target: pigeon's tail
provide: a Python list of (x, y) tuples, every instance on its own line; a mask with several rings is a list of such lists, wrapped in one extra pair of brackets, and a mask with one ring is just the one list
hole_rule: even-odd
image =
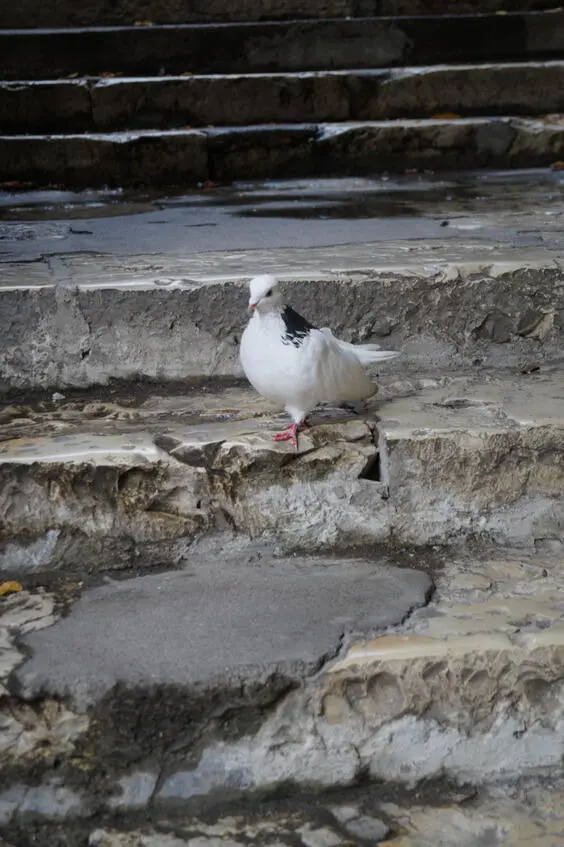
[(393, 359), (400, 355), (398, 351), (384, 350), (375, 345), (355, 345), (340, 341), (341, 348), (352, 350), (360, 362), (365, 365), (383, 361)]
[(388, 350), (384, 350), (376, 344), (372, 344), (358, 345), (346, 342), (335, 337), (329, 328), (321, 328), (323, 333), (337, 342), (342, 349), (354, 353), (361, 364), (366, 365), (395, 358), (399, 355), (399, 352)]

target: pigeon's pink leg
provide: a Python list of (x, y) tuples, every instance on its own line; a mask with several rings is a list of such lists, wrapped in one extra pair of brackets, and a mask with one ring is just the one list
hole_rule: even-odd
[(285, 426), (282, 432), (278, 433), (274, 436), (274, 441), (280, 442), (283, 441), (291, 440), (295, 447), (298, 448), (298, 434), (301, 428), (302, 429), (310, 426), (305, 420), (298, 424), (293, 423)]

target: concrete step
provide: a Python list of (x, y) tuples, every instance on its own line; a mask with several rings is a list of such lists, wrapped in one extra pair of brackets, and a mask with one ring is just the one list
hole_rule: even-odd
[[(452, 241), (429, 240), (330, 247), (250, 251), (245, 255), (231, 252), (169, 258), (158, 253), (119, 257), (75, 254), (47, 260), (2, 264), (0, 359), (3, 393), (106, 384), (113, 379), (167, 382), (214, 376), (241, 377), (237, 346), (246, 321), (247, 279), (258, 271), (281, 270), (288, 301), (319, 325), (329, 325), (340, 336), (353, 341), (372, 341), (402, 351), (401, 369), (416, 370), (491, 367), (531, 370), (562, 359), (564, 322), (564, 296), (561, 249), (497, 247), (495, 229), (480, 250), (474, 239), (464, 239), (454, 224)], [(55, 228), (53, 240), (46, 240), (47, 247), (57, 249), (59, 236)], [(34, 230), (24, 226), (21, 237)]]
[(160, 386), (188, 379), (217, 376), (241, 377), (237, 344), (246, 321), (247, 280), (261, 271), (280, 276), (287, 300), (317, 325), (328, 325), (345, 340), (374, 342), (402, 351), (393, 372), (447, 372), (478, 367), (530, 370), (562, 360), (564, 319), (562, 203), (564, 192), (561, 170), (524, 172), (479, 172), (440, 175), (414, 174), (396, 178), (286, 181), (277, 184), (249, 183), (179, 195), (115, 192), (11, 194), (1, 198), (0, 311), (0, 393), (85, 388), (117, 380), (157, 380)]
[(206, 25), (178, 25), (164, 26), (72, 29), (0, 30), (0, 50), (3, 78), (16, 80), (109, 72), (136, 75), (292, 71), (387, 67), (397, 65), (419, 65), (454, 62), (516, 61), (564, 58), (564, 11), (556, 10), (551, 12), (433, 17), (348, 19)]
[[(59, 0), (55, 8), (47, 9), (35, 0), (24, 0), (17, 6), (3, 9), (2, 24), (8, 27), (71, 27), (92, 25), (157, 24), (278, 20), (308, 18), (319, 19), (349, 17), (434, 15), (476, 13), (476, 4), (471, 0), (392, 0), (326, 0), (322, 3), (312, 1), (285, 0), (278, 2), (271, 0), (194, 0), (187, 6), (177, 0), (159, 0), (159, 2), (114, 0)], [(557, 0), (512, 0), (508, 9), (505, 0), (485, 0), (480, 5), (480, 12), (497, 12), (504, 15), (509, 11), (545, 10), (557, 7)]]
[(359, 175), (419, 169), (449, 170), (483, 167), (542, 167), (564, 159), (564, 121), (559, 114), (543, 118), (456, 118), (332, 124), (287, 124), (213, 128), (200, 130), (149, 130), (124, 132), (47, 135), (0, 135), (0, 183), (46, 186), (54, 184), (72, 187), (133, 186), (185, 186), (208, 180), (227, 182), (234, 180), (307, 176)]
[(440, 66), (379, 71), (335, 71), (318, 73), (231, 75), (169, 77), (0, 83), (0, 129), (3, 133), (72, 132), (107, 132), (158, 127), (164, 129), (218, 125), (244, 125), (308, 121), (377, 121), (402, 118), (428, 118), (435, 114), (455, 113), (467, 117), (474, 115), (537, 115), (564, 112), (564, 60), (545, 63), (521, 63), (501, 65)]
[[(490, 844), (522, 845), (545, 831), (561, 833), (561, 793), (541, 795), (533, 829), (520, 841), (532, 804), (515, 786), (508, 792), (521, 801), (515, 820), (502, 780), (561, 777), (563, 702), (562, 670), (564, 562), (561, 549), (525, 554), (505, 550), (364, 558), (280, 557), (261, 547), (234, 545), (201, 551), (180, 569), (101, 583), (59, 581), (3, 599), (3, 780), (0, 805), (8, 839), (50, 822), (75, 833), (77, 844), (97, 828), (88, 844), (126, 847), (117, 832), (140, 821), (144, 847), (172, 847), (185, 842), (151, 838), (168, 814), (197, 815), (230, 800), (241, 814), (243, 793), (297, 790), (340, 788), (375, 780), (383, 793), (372, 814), (401, 846), (434, 844), (473, 845), (494, 822), (502, 834)], [(330, 815), (325, 818), (329, 831), (306, 826), (299, 815), (290, 818), (307, 845), (340, 844), (362, 836), (344, 832)], [(498, 782), (480, 818), (470, 802), (453, 812), (447, 780), (460, 785), (458, 803), (481, 795), (471, 787)], [(352, 801), (339, 813), (338, 794), (316, 800), (317, 808), (333, 807), (341, 826), (359, 816)], [(238, 819), (233, 817), (203, 832), (237, 844)], [(416, 809), (402, 811), (402, 786), (421, 787)], [(437, 815), (423, 809), (426, 785), (443, 804)], [(365, 839), (374, 842), (374, 822), (363, 820)], [(191, 842), (202, 824), (192, 819)], [(434, 581), (413, 565), (424, 566), (434, 574)], [(185, 833), (177, 818), (177, 836)]]
[(138, 394), (134, 400), (103, 393), (97, 402), (87, 398), (3, 404), (0, 459), (2, 515), (0, 568), (5, 578), (24, 578), (42, 571), (98, 571), (185, 561), (198, 539), (217, 535), (228, 527), (288, 552), (349, 550), (376, 544), (425, 545), (479, 540), (523, 547), (555, 543), (564, 531), (564, 378), (560, 370), (545, 369), (535, 375), (475, 375), (426, 378), (381, 378), (380, 399), (359, 416), (329, 408), (313, 416), (313, 429), (301, 437), (299, 453), (287, 444), (273, 443), (272, 436), (286, 419), (246, 389), (197, 391), (170, 396)]

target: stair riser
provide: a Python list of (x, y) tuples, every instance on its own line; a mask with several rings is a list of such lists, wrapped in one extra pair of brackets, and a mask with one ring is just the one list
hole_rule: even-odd
[(244, 125), (309, 121), (373, 121), (407, 118), (427, 118), (434, 114), (451, 113), (464, 115), (529, 115), (564, 112), (564, 63), (530, 66), (497, 66), (431, 69), (423, 72), (397, 72), (278, 76), (204, 77), (100, 82), (90, 85), (85, 82), (53, 82), (22, 84), (0, 84), (0, 131), (6, 133), (69, 132), (108, 132), (131, 129), (166, 129), (215, 125)]
[[(133, 24), (137, 21), (149, 20), (161, 24), (183, 22), (187, 23), (268, 20), (280, 20), (296, 18), (317, 18), (354, 17), (376, 15), (422, 15), (475, 13), (476, 7), (474, 0), (364, 0), (326, 0), (322, 3), (302, 0), (212, 0), (194, 0), (188, 5), (180, 0), (96, 0), (58, 0), (55, 8), (34, 0), (22, 0), (18, 4), (8, 5), (3, 11), (3, 26), (20, 27), (106, 25)], [(557, 5), (557, 0), (513, 0), (511, 7), (520, 11), (549, 9)], [(480, 12), (505, 11), (505, 0), (485, 0), (480, 5)]]
[(296, 176), (337, 176), (400, 172), (409, 169), (451, 170), (483, 167), (502, 168), (546, 166), (564, 158), (564, 123), (519, 119), (476, 119), (462, 120), (429, 120), (359, 124), (258, 126), (228, 129), (163, 133), (126, 133), (114, 136), (0, 136), (0, 182), (21, 181), (43, 186), (53, 184), (78, 187), (127, 186), (187, 186), (208, 179), (223, 182), (240, 179), (289, 178)]
[[(141, 282), (142, 290), (125, 283), (111, 258), (66, 256), (67, 285), (18, 288), (0, 292), (0, 362), (3, 391), (75, 387), (106, 384), (109, 379), (173, 381), (194, 377), (241, 376), (237, 342), (245, 322), (247, 295), (245, 282), (237, 281), (199, 284), (193, 280), (175, 283), (161, 256), (158, 271), (143, 271), (141, 257), (131, 261), (133, 271), (123, 277)], [(286, 296), (302, 314), (315, 315), (317, 323), (352, 341), (369, 340), (403, 352), (400, 364), (421, 370), (462, 368), (478, 364), (517, 368), (524, 363), (530, 368), (562, 355), (564, 324), (564, 286), (560, 270), (549, 262), (484, 267), (484, 259), (466, 263), (431, 263), (427, 267), (409, 266), (403, 273), (387, 268), (364, 269), (361, 275), (342, 273), (322, 279), (315, 273), (305, 286), (297, 279), (286, 285)], [(355, 290), (354, 303), (349, 296), (351, 283)]]
[(501, 61), (564, 58), (564, 12), (463, 17), (348, 20), (197, 27), (185, 26), (159, 27), (137, 27), (103, 30), (0, 31), (0, 50), (4, 79), (50, 78), (72, 74), (97, 75), (104, 72), (151, 75), (160, 74), (258, 72), (388, 67), (402, 65), (420, 65), (444, 62)]

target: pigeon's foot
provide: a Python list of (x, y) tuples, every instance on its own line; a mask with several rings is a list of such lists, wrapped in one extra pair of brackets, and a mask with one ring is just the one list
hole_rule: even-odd
[(290, 424), (285, 427), (282, 432), (278, 433), (274, 436), (274, 441), (279, 442), (291, 440), (295, 447), (298, 448), (298, 434), (301, 429), (309, 427), (309, 425), (305, 420), (299, 424)]

